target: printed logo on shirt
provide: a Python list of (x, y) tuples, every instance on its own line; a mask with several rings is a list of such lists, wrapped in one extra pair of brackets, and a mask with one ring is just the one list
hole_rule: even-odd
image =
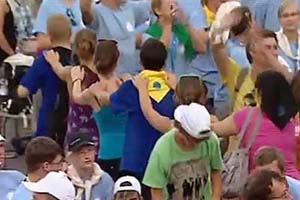
[(129, 32), (133, 32), (134, 30), (134, 26), (129, 22), (127, 22), (126, 27), (128, 31)]
[(208, 169), (208, 158), (203, 158), (181, 162), (174, 164), (171, 168), (171, 173), (170, 182), (167, 187), (168, 192), (169, 200), (200, 200), (204, 199), (204, 195), (207, 185), (209, 176)]

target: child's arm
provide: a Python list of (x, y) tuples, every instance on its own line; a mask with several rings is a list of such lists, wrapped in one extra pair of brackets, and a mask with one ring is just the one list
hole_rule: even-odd
[(221, 170), (213, 170), (211, 175), (212, 187), (212, 200), (219, 200), (221, 199), (222, 189), (222, 183), (221, 174)]
[(30, 93), (28, 89), (25, 87), (21, 85), (19, 85), (17, 89), (17, 93), (18, 97), (23, 98), (24, 98), (28, 96), (29, 96)]
[(71, 81), (71, 67), (63, 67), (61, 63), (59, 61), (60, 57), (58, 53), (52, 50), (45, 52), (45, 58), (47, 61), (51, 66), (53, 70), (57, 75), (60, 79), (67, 82), (67, 81)]
[(165, 133), (169, 131), (173, 126), (173, 122), (170, 118), (160, 115), (157, 111), (153, 109), (150, 98), (148, 94), (148, 79), (141, 76), (136, 76), (134, 80), (134, 83), (137, 88), (139, 92), (139, 98), (141, 109), (145, 117), (151, 125), (162, 133)]
[(163, 198), (163, 193), (162, 189), (151, 188), (151, 193), (152, 199), (158, 200), (162, 200)]
[(71, 70), (71, 78), (73, 87), (72, 88), (72, 94), (74, 102), (79, 104), (82, 105), (90, 105), (89, 102), (91, 101), (88, 101), (92, 98), (90, 92), (88, 92), (88, 89), (86, 89), (82, 91), (82, 89), (81, 85), (84, 78), (84, 70), (79, 67), (73, 67)]

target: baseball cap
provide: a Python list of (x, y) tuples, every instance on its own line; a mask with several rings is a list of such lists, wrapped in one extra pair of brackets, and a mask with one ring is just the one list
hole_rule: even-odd
[(114, 188), (114, 194), (119, 193), (117, 192), (128, 191), (135, 191), (139, 194), (141, 195), (141, 186), (139, 182), (135, 177), (131, 176), (126, 176), (119, 178), (116, 182)]
[(176, 108), (174, 115), (175, 120), (179, 122), (184, 130), (191, 136), (197, 139), (204, 139), (210, 137), (212, 133), (211, 132), (211, 120), (210, 115), (206, 108), (203, 106), (199, 104), (195, 103), (191, 103), (190, 105), (181, 105)]
[(37, 193), (44, 193), (49, 194), (60, 200), (74, 200), (75, 198), (75, 189), (72, 183), (68, 178), (66, 174), (62, 172), (50, 172), (42, 179), (37, 182), (23, 182), (26, 188), (31, 191)]
[(75, 134), (70, 134), (67, 139), (68, 143), (68, 150), (72, 152), (79, 150), (82, 146), (95, 146), (95, 144), (93, 140), (91, 135), (86, 133), (73, 133)]
[(5, 142), (5, 138), (0, 134), (0, 142)]

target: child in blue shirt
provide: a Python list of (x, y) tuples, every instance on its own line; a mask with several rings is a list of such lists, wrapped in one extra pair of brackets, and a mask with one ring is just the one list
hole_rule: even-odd
[[(26, 97), (34, 94), (40, 89), (41, 89), (43, 101), (39, 112), (39, 116), (37, 122), (37, 129), (35, 135), (38, 136), (50, 136), (50, 132), (60, 145), (63, 145), (65, 134), (67, 127), (68, 103), (69, 98), (66, 84), (62, 82), (52, 69), (45, 59), (44, 55), (40, 55), (35, 60), (33, 64), (21, 81), (17, 91), (19, 97)], [(60, 14), (49, 17), (47, 24), (47, 31), (52, 43), (53, 50), (58, 52), (63, 66), (70, 65), (71, 63), (71, 49), (70, 45), (71, 29), (71, 22), (63, 15)]]
[[(127, 112), (128, 114), (128, 119), (126, 127), (124, 151), (121, 163), (121, 169), (131, 173), (141, 180), (144, 174), (147, 163), (151, 152), (154, 145), (161, 135), (162, 133), (152, 127), (144, 116), (140, 107), (138, 91), (132, 81), (130, 80), (124, 82), (116, 92), (111, 95), (105, 94), (99, 95), (98, 98), (102, 104), (110, 104), (113, 112), (117, 114)], [(172, 118), (175, 107), (174, 101), (173, 100), (174, 92), (166, 83), (167, 73), (163, 69), (167, 55), (167, 51), (163, 43), (155, 39), (148, 39), (142, 47), (140, 55), (141, 63), (144, 68), (140, 75), (149, 78), (149, 94), (154, 109), (162, 115)]]

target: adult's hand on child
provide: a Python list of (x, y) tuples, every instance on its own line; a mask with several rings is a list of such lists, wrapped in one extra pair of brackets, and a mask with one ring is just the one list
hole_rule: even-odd
[(140, 91), (148, 91), (149, 79), (146, 77), (140, 76), (142, 75), (138, 75), (134, 77), (133, 82), (136, 88)]
[(72, 82), (76, 81), (77, 80), (83, 80), (84, 78), (84, 69), (79, 66), (75, 66), (77, 67), (73, 67), (71, 70), (71, 74)]
[(172, 89), (175, 90), (177, 83), (177, 78), (175, 74), (168, 72), (167, 73), (166, 80), (165, 80), (167, 85)]
[(52, 50), (50, 50), (45, 53), (45, 58), (50, 65), (53, 66), (57, 65), (59, 62), (60, 57), (58, 53)]

